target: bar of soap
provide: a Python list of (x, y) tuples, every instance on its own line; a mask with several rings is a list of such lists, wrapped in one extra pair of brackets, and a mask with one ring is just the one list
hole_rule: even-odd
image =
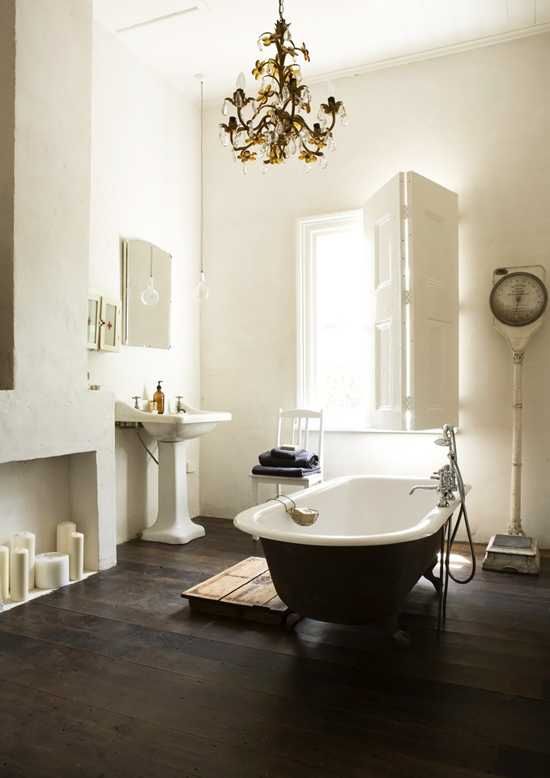
[(69, 555), (64, 553), (54, 552), (50, 552), (37, 555), (35, 563), (35, 575), (37, 588), (42, 589), (55, 589), (69, 584)]

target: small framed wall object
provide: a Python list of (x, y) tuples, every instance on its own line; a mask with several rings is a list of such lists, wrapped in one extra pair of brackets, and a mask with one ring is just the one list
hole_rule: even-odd
[(100, 311), (100, 327), (99, 346), (100, 350), (115, 352), (120, 350), (120, 301), (110, 298), (102, 297)]
[(91, 291), (88, 294), (88, 307), (87, 330), (87, 348), (90, 350), (99, 350), (100, 329), (101, 295)]

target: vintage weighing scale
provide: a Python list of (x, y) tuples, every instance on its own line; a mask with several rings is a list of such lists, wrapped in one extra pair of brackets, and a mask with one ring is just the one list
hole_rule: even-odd
[(538, 574), (540, 569), (540, 558), (536, 539), (525, 536), (522, 526), (521, 509), (522, 461), (522, 368), (527, 345), (533, 335), (541, 328), (548, 301), (548, 294), (545, 282), (545, 269), (541, 266), (498, 268), (493, 275), (493, 287), (490, 297), (490, 306), (495, 319), (495, 327), (508, 341), (512, 350), (513, 372), (513, 418), (510, 517), (507, 534), (497, 534), (491, 538), (483, 563), (483, 569), (490, 570), (534, 574)]

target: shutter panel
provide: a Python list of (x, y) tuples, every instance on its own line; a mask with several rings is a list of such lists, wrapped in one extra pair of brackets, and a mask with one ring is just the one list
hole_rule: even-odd
[(373, 278), (373, 316), (371, 329), (372, 347), (374, 358), (370, 426), (379, 429), (404, 429), (405, 388), (404, 377), (404, 319), (403, 315), (404, 231), (403, 217), (404, 175), (400, 174), (392, 179), (369, 200), (364, 208), (367, 255)]
[(408, 350), (409, 390), (412, 396), (412, 413), (409, 428), (418, 430), (441, 427), (445, 423), (458, 425), (458, 199), (456, 194), (411, 171), (406, 177), (407, 213), (408, 219), (407, 258), (410, 281), (410, 313), (407, 330)]

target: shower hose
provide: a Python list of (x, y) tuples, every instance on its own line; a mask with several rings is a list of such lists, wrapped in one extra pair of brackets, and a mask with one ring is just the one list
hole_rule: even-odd
[[(474, 578), (476, 571), (476, 560), (474, 547), (467, 513), (465, 487), (458, 461), (454, 428), (448, 424), (443, 427), (443, 437), (435, 442), (439, 445), (449, 447), (449, 459), (452, 467), (455, 473), (460, 501), (460, 509), (458, 517), (447, 544), (445, 559), (445, 595), (447, 589), (449, 577), (454, 582), (458, 584), (467, 584)], [(471, 570), (468, 576), (464, 578), (458, 578), (451, 572), (450, 565), (451, 550), (457, 534), (463, 521), (467, 535), (471, 558)]]

